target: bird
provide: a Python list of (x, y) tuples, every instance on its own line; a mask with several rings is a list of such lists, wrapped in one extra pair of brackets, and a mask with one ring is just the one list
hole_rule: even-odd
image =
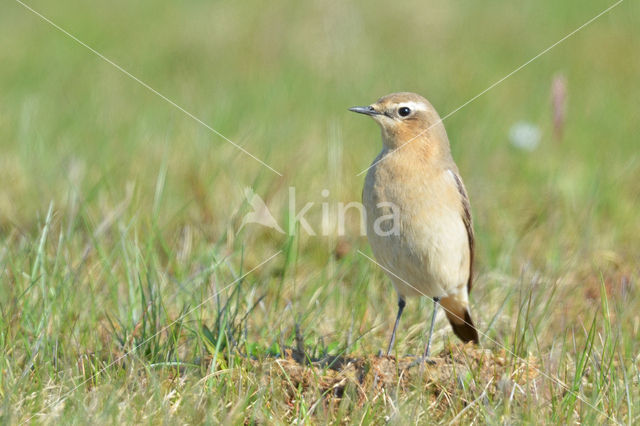
[(438, 305), (442, 306), (455, 334), (464, 342), (479, 343), (478, 333), (471, 317), (469, 299), (473, 277), (474, 236), (470, 204), (466, 189), (451, 154), (448, 137), (439, 115), (427, 99), (410, 91), (388, 94), (369, 106), (349, 107), (350, 111), (370, 116), (381, 127), (382, 149), (367, 171), (362, 195), (368, 240), (377, 263), (386, 271), (397, 293), (398, 308), (395, 322), (386, 353), (389, 357), (394, 345), (398, 325), (409, 296), (425, 296), (433, 299), (433, 311), (428, 338), (421, 358), (429, 362), (431, 342)]

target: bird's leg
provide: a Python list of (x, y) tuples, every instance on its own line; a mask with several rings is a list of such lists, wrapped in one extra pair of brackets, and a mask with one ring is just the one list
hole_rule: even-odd
[(434, 327), (437, 310), (439, 299), (440, 298), (435, 297), (433, 298), (434, 304), (433, 313), (431, 321), (429, 334), (425, 349), (423, 358), (426, 360), (429, 356), (431, 343)]
[(396, 332), (398, 324), (404, 308), (405, 306), (405, 301), (403, 297), (399, 297), (398, 302), (398, 310), (394, 326), (391, 337), (389, 343), (386, 355), (389, 356), (393, 347), (395, 340)]

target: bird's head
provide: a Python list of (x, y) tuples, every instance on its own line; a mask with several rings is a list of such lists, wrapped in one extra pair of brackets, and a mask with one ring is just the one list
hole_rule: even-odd
[(419, 139), (428, 142), (435, 134), (441, 142), (448, 142), (444, 128), (438, 114), (430, 103), (423, 97), (414, 93), (404, 92), (390, 94), (381, 98), (376, 102), (370, 105), (349, 108), (348, 110), (370, 116), (381, 126), (383, 142), (388, 148), (394, 149), (408, 142)]

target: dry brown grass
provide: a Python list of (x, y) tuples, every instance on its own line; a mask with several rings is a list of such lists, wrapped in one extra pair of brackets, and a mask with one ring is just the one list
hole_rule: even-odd
[(417, 357), (404, 357), (397, 359), (392, 356), (334, 357), (312, 360), (306, 358), (296, 350), (287, 350), (285, 357), (270, 361), (268, 380), (279, 382), (288, 398), (287, 403), (293, 407), (295, 399), (303, 397), (308, 401), (321, 401), (325, 406), (334, 407), (339, 404), (347, 389), (351, 389), (357, 396), (357, 404), (362, 405), (390, 395), (401, 395), (417, 388), (426, 394), (437, 412), (446, 412), (452, 398), (458, 398), (461, 393), (465, 395), (461, 401), (465, 406), (480, 398), (493, 398), (497, 396), (510, 398), (524, 396), (524, 389), (540, 388), (540, 378), (537, 359), (530, 357), (526, 359), (513, 359), (503, 352), (494, 352), (480, 348), (472, 344), (449, 346), (425, 363), (420, 363)]

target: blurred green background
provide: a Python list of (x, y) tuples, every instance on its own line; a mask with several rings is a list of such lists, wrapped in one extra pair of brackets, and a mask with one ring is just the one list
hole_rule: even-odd
[[(158, 293), (171, 295), (164, 307), (170, 320), (201, 291), (201, 300), (209, 295), (206, 277), (194, 288), (189, 279), (224, 258), (238, 270), (247, 270), (282, 248), (287, 256), (256, 277), (270, 304), (256, 319), (253, 337), (270, 341), (270, 330), (255, 331), (279, 318), (279, 309), (290, 306), (316, 334), (344, 336), (342, 311), (363, 331), (377, 321), (392, 321), (395, 299), (386, 278), (354, 250), (369, 250), (353, 219), (345, 237), (287, 236), (252, 225), (238, 229), (247, 207), (243, 189), (251, 186), (267, 203), (281, 225), (287, 220), (288, 187), (295, 187), (298, 210), (309, 200), (317, 204), (306, 217), (318, 229), (321, 202), (359, 201), (364, 176), (355, 176), (369, 165), (381, 147), (375, 124), (347, 111), (349, 106), (367, 104), (392, 91), (414, 91), (427, 97), (443, 117), (614, 3), (602, 1), (354, 2), (327, 1), (173, 1), (51, 2), (32, 0), (28, 5), (283, 174), (278, 176), (15, 1), (5, 1), (0, 8), (0, 294), (3, 308), (3, 349), (9, 370), (28, 368), (35, 340), (45, 335), (45, 347), (69, 338), (69, 366), (77, 353), (115, 350), (110, 337), (94, 337), (109, 317), (119, 317), (134, 330), (144, 292), (135, 277), (153, 277)], [(507, 318), (491, 332), (501, 343), (509, 341), (519, 304), (501, 305), (507, 293), (519, 290), (523, 275), (530, 274), (549, 288), (560, 285), (552, 310), (581, 325), (596, 308), (601, 282), (620, 303), (625, 353), (635, 354), (639, 301), (622, 297), (621, 283), (637, 283), (639, 258), (640, 144), (640, 3), (627, 0), (447, 119), (444, 123), (471, 199), (477, 237), (477, 282), (472, 299), (482, 325), (499, 312)], [(568, 96), (564, 138), (553, 139), (551, 84), (557, 74), (566, 76)], [(518, 121), (528, 121), (541, 128), (540, 146), (530, 153), (509, 144), (509, 129)], [(567, 325), (544, 311), (535, 327), (541, 334), (534, 345), (544, 353)], [(3, 382), (5, 409), (26, 390), (8, 374)], [(360, 352), (375, 352), (387, 338), (384, 326), (363, 342)], [(415, 331), (398, 343), (409, 352), (420, 346), (420, 333)], [(427, 302), (407, 316), (406, 324), (422, 324)], [(53, 203), (48, 239), (40, 245), (49, 204)], [(290, 327), (294, 319), (279, 324), (279, 329)], [(50, 355), (37, 360), (50, 366)]]
[[(371, 102), (388, 92), (406, 90), (424, 94), (443, 116), (603, 10), (608, 2), (490, 2), (460, 5), (450, 2), (355, 3), (333, 2), (244, 2), (242, 6), (225, 2), (64, 2), (54, 5), (35, 1), (29, 5), (284, 174), (284, 184), (304, 189), (323, 186), (327, 178), (327, 145), (335, 138), (343, 154), (341, 168), (346, 199), (358, 198), (362, 179), (352, 176), (367, 166), (379, 149), (378, 132), (371, 123), (346, 113), (346, 107)], [(206, 189), (207, 205), (225, 217), (230, 203), (216, 203), (216, 194), (229, 192), (242, 199), (237, 187), (254, 184), (260, 192), (279, 178), (15, 2), (3, 5), (0, 56), (2, 172), (1, 224), (5, 230), (13, 224), (28, 227), (53, 199), (61, 208), (74, 178), (82, 194), (93, 191), (116, 200), (122, 198), (126, 182), (135, 181), (142, 204), (153, 196), (158, 170), (165, 166), (167, 190), (160, 212), (169, 220), (184, 204), (193, 207), (193, 178)], [(538, 200), (553, 190), (581, 204), (598, 190), (596, 213), (603, 213), (615, 223), (616, 213), (637, 196), (636, 136), (640, 69), (637, 2), (627, 1), (445, 121), (455, 154), (470, 188), (479, 215), (481, 203), (502, 205), (501, 214), (518, 217), (516, 209), (537, 207), (524, 199)], [(550, 83), (557, 71), (567, 75), (569, 93), (566, 138), (560, 145), (550, 140)], [(544, 128), (542, 148), (529, 156), (510, 149), (506, 138), (509, 127), (517, 120), (529, 120)], [(480, 228), (491, 218), (478, 218)]]

